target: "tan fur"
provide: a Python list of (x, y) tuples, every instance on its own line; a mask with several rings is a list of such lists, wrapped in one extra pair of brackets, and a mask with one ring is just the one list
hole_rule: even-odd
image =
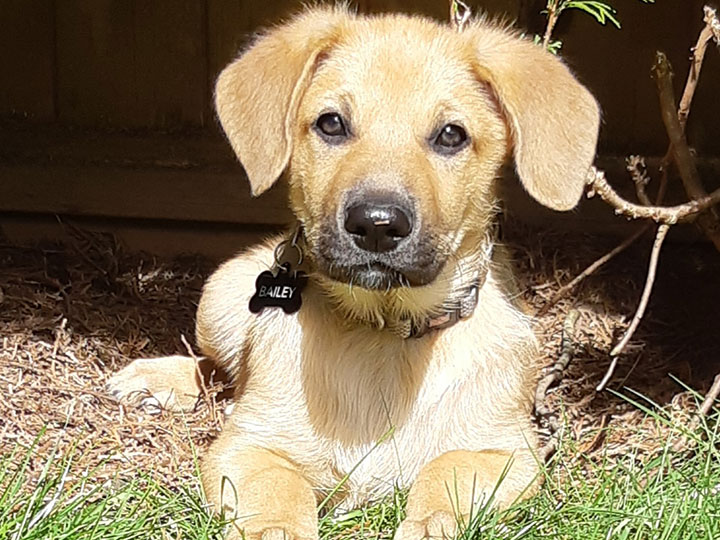
[[(257, 275), (271, 266), (278, 237), (223, 264), (206, 284), (198, 312), (197, 339), (203, 353), (232, 373), (241, 389), (224, 430), (202, 461), (203, 481), (210, 500), (237, 516), (232, 537), (317, 539), (315, 507), (346, 475), (350, 476), (332, 501), (347, 509), (392, 492), (395, 485), (411, 486), (407, 516), (395, 539), (412, 540), (438, 534), (452, 537), (458, 515), (467, 516), (507, 473), (494, 498), (500, 506), (533, 491), (536, 481), (536, 439), (530, 419), (530, 397), (534, 387), (536, 346), (530, 321), (507, 296), (513, 286), (504, 255), (493, 252), (491, 227), (495, 212), (495, 178), (508, 153), (513, 153), (520, 178), (530, 194), (552, 209), (568, 209), (577, 204), (594, 152), (598, 126), (598, 105), (558, 59), (505, 30), (477, 20), (460, 33), (426, 19), (403, 16), (357, 17), (341, 9), (314, 9), (267, 33), (224, 71), (218, 80), (216, 102), (223, 128), (246, 170), (254, 193), (262, 193), (286, 171), (292, 209), (303, 227), (310, 277), (300, 312), (289, 316), (273, 308), (254, 316), (247, 308)], [(437, 277), (426, 285), (372, 291), (332, 279), (316, 265), (325, 222), (337, 214), (349, 190), (369, 183), (372, 187), (411, 193), (445, 261)], [(420, 321), (442, 311), (442, 304), (474, 268), (489, 268), (474, 314), (452, 327), (414, 339), (398, 338), (385, 328), (405, 318)], [(437, 122), (461, 122), (472, 139), (471, 148), (450, 158), (433, 153), (426, 140)], [(329, 147), (311, 129), (316, 118), (326, 110), (352, 111), (353, 143)], [(133, 382), (124, 377), (119, 385), (125, 391)]]

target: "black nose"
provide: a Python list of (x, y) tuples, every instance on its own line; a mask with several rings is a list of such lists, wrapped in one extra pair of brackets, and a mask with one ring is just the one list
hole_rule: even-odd
[(384, 252), (392, 250), (405, 238), (412, 232), (412, 223), (407, 211), (396, 204), (365, 202), (351, 205), (347, 210), (345, 216), (345, 229), (352, 237), (357, 246), (367, 251), (376, 252)]

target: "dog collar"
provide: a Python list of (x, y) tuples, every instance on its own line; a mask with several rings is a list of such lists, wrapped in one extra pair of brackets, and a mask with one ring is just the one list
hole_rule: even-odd
[[(293, 230), (289, 238), (282, 241), (275, 250), (272, 270), (261, 273), (256, 280), (256, 293), (251, 299), (249, 307), (251, 312), (258, 313), (266, 307), (281, 307), (287, 314), (299, 310), (301, 303), (300, 293), (307, 282), (306, 273), (300, 269), (303, 262), (302, 227), (298, 224)], [(443, 304), (443, 310), (420, 321), (406, 317), (395, 321), (387, 321), (379, 326), (386, 329), (401, 339), (413, 339), (420, 338), (431, 332), (448, 328), (460, 321), (470, 317), (478, 304), (479, 291), (486, 281), (492, 252), (493, 242), (486, 243), (487, 248), (483, 258), (468, 285), (455, 289)]]
[(469, 318), (473, 313), (478, 304), (479, 292), (487, 279), (493, 252), (495, 232), (487, 237), (482, 256), (476, 263), (476, 270), (470, 275), (471, 279), (464, 282), (469, 284), (455, 289), (444, 303), (442, 311), (438, 314), (430, 316), (419, 322), (408, 319), (402, 319), (397, 322), (388, 324), (387, 328), (396, 335), (404, 339), (411, 339), (420, 338), (433, 331), (445, 329), (450, 327), (462, 320)]
[(394, 334), (403, 339), (416, 339), (424, 336), (431, 332), (448, 328), (460, 321), (469, 318), (473, 313), (478, 303), (479, 291), (488, 276), (486, 267), (478, 275), (469, 286), (463, 288), (455, 298), (455, 307), (443, 309), (440, 314), (429, 317), (418, 323), (408, 319), (401, 320), (394, 324), (389, 324), (387, 328)]

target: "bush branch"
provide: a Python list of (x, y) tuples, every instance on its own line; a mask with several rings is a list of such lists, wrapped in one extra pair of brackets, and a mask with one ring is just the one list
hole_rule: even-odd
[[(720, 45), (720, 24), (715, 10), (705, 5), (704, 12), (704, 26), (692, 51), (691, 65), (677, 114), (683, 132), (689, 115), (705, 53), (710, 36)], [(633, 244), (650, 227), (646, 227), (630, 236), (610, 252), (599, 258), (571, 281), (556, 292), (551, 299), (539, 312), (538, 316), (545, 314), (558, 301), (566, 295), (585, 278)], [(637, 156), (629, 156), (628, 161), (628, 169), (635, 183), (638, 200), (647, 207), (652, 208), (651, 203), (645, 191), (645, 187), (650, 180), (645, 170), (644, 159)], [(696, 211), (682, 205), (675, 208), (675, 213), (655, 210), (643, 211), (652, 214), (645, 216), (660, 221), (665, 217), (670, 221), (674, 219), (680, 221), (694, 218), (695, 213), (704, 209), (702, 203)], [(669, 144), (667, 151), (661, 161), (661, 176), (655, 206), (659, 206), (663, 201), (668, 182), (668, 173), (673, 160), (673, 145)], [(627, 203), (608, 186), (602, 185), (605, 194), (612, 196), (615, 202), (616, 213), (624, 213), (617, 210), (627, 208)], [(711, 194), (708, 198), (708, 207), (715, 203)], [(631, 218), (637, 213), (637, 208), (631, 208)], [(679, 212), (681, 216), (672, 215)], [(687, 218), (683, 215), (688, 211)], [(604, 184), (601, 180), (597, 184)]]
[(666, 207), (660, 206), (646, 206), (633, 203), (624, 199), (610, 186), (605, 177), (605, 173), (592, 167), (589, 173), (587, 181), (589, 190), (588, 197), (592, 197), (596, 194), (603, 200), (613, 207), (616, 213), (634, 219), (651, 219), (656, 222), (672, 225), (678, 223), (693, 220), (697, 213), (707, 209), (720, 202), (720, 188), (710, 194), (699, 199), (690, 201), (680, 205)]
[(604, 390), (608, 382), (611, 378), (617, 364), (617, 358), (622, 352), (636, 330), (642, 318), (647, 307), (654, 283), (661, 248), (670, 226), (666, 224), (661, 224), (658, 228), (652, 250), (648, 270), (646, 281), (640, 302), (631, 323), (620, 341), (612, 350), (610, 354), (613, 359), (605, 375), (596, 389), (598, 392)]
[(456, 31), (462, 31), (465, 25), (471, 16), (472, 12), (469, 6), (461, 0), (449, 0), (449, 16), (450, 24)]
[(548, 442), (540, 451), (540, 457), (546, 462), (555, 451), (562, 434), (562, 424), (557, 414), (552, 411), (545, 402), (548, 389), (561, 379), (574, 354), (574, 329), (580, 313), (576, 310), (571, 310), (564, 321), (559, 356), (556, 362), (539, 382), (535, 394), (534, 403), (535, 413), (538, 420), (544, 419), (550, 432), (550, 438)]
[(544, 49), (548, 49), (551, 37), (561, 11), (559, 4), (561, 0), (548, 0), (547, 9), (548, 20), (542, 43)]
[[(672, 69), (666, 55), (661, 52), (656, 52), (656, 60), (652, 72), (657, 84), (662, 118), (669, 136), (675, 162), (686, 192), (691, 199), (697, 200), (707, 196), (707, 192), (703, 188), (694, 160), (687, 143), (683, 127), (676, 112), (674, 93), (672, 85)], [(720, 222), (714, 213), (709, 212), (699, 215), (696, 223), (720, 252)]]

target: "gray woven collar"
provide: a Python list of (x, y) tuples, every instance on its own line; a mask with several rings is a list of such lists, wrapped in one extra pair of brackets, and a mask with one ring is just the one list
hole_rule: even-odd
[(403, 319), (394, 324), (389, 324), (387, 329), (402, 339), (413, 339), (420, 338), (431, 332), (449, 328), (461, 320), (469, 318), (473, 313), (478, 303), (479, 290), (483, 285), (487, 277), (488, 271), (485, 267), (469, 285), (453, 293), (454, 307), (450, 308), (444, 308), (441, 313), (426, 318), (418, 323), (408, 319)]

